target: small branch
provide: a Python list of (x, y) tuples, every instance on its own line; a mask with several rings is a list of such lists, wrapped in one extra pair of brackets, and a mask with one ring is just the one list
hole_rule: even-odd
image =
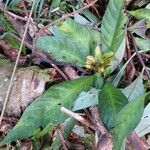
[(98, 0), (95, 0), (93, 1), (87, 5), (71, 13), (69, 13), (63, 16), (59, 19), (46, 26), (46, 28), (48, 28), (53, 25), (55, 25), (55, 24), (68, 18), (68, 17), (72, 17), (74, 14), (79, 13), (88, 8), (94, 5)]
[(90, 110), (93, 118), (94, 124), (95, 125), (98, 137), (97, 148), (99, 150), (99, 149), (102, 150), (112, 150), (113, 147), (112, 136), (107, 130), (104, 125), (100, 117), (99, 118), (98, 108), (95, 106), (91, 107), (90, 106)]
[(28, 18), (21, 17), (7, 10), (5, 10), (5, 5), (2, 3), (0, 3), (0, 11), (1, 11), (9, 15), (15, 19), (20, 19), (18, 20), (26, 21), (27, 23), (28, 19)]
[(55, 68), (58, 73), (66, 80), (70, 79), (59, 69), (56, 65), (52, 63), (51, 65)]
[[(21, 38), (16, 35), (12, 33), (9, 34), (17, 40), (21, 42)], [(27, 42), (24, 41), (24, 43), (26, 46), (27, 47), (30, 49), (32, 49), (32, 45)]]
[(68, 150), (67, 145), (66, 147), (66, 142), (65, 141), (62, 133), (60, 129), (57, 130), (58, 136), (62, 144), (63, 148), (63, 150)]
[(6, 95), (3, 106), (2, 111), (0, 117), (0, 127), (1, 125), (1, 124), (3, 117), (6, 106), (9, 96), (11, 88), (14, 78), (17, 67), (19, 61), (19, 57), (20, 57), (24, 42), (25, 38), (28, 28), (32, 14), (34, 8), (35, 2), (33, 2), (29, 17), (26, 27), (24, 33), (21, 43), (18, 53), (18, 54), (14, 67), (10, 81), (6, 94)]
[(81, 116), (80, 115), (69, 110), (63, 107), (61, 107), (61, 111), (76, 119), (76, 120), (89, 127), (94, 130), (95, 130), (95, 127), (86, 120)]
[(94, 124), (96, 127), (97, 132), (101, 134), (102, 135), (106, 134), (107, 132), (107, 131), (102, 122), (99, 116), (98, 109), (96, 106), (91, 107), (89, 108), (93, 119)]

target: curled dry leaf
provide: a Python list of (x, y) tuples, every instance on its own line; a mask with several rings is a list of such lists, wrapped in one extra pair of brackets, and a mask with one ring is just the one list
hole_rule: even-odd
[[(31, 67), (27, 67), (18, 69), (16, 73), (12, 87), (10, 94), (9, 101), (8, 101), (5, 113), (6, 114), (9, 116), (13, 116), (12, 115), (16, 116), (20, 116), (22, 111), (23, 110), (36, 98), (40, 96), (44, 92), (45, 88), (45, 83), (49, 81), (52, 81), (52, 77), (48, 74), (47, 70), (42, 70), (37, 67), (33, 66)], [(11, 74), (11, 71), (4, 68), (0, 67), (0, 109), (1, 111), (3, 103), (6, 93), (8, 87)]]

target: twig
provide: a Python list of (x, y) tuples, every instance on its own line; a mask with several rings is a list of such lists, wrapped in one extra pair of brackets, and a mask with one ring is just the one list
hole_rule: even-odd
[(11, 16), (16, 19), (18, 19), (24, 21), (28, 21), (28, 18), (21, 17), (7, 10), (5, 10), (5, 5), (1, 3), (0, 4), (0, 11), (1, 11)]
[(107, 132), (106, 127), (105, 129), (104, 125), (101, 120), (98, 112), (98, 108), (95, 106), (93, 106), (89, 108), (93, 119), (94, 124), (96, 127), (97, 132), (102, 135), (106, 134)]
[[(142, 150), (146, 150), (150, 149), (150, 145), (147, 143), (145, 142), (147, 141), (144, 141), (139, 137), (135, 131), (133, 131), (127, 138), (127, 145), (133, 145), (132, 146), (133, 148), (131, 149)], [(128, 146), (127, 147), (128, 150)]]
[(12, 17), (16, 20), (17, 19), (27, 22), (28, 20), (28, 18), (21, 17), (9, 11), (5, 11), (5, 13), (6, 13)]
[(98, 137), (97, 148), (99, 150), (112, 150), (113, 147), (112, 136), (106, 129), (103, 124), (100, 117), (99, 118), (98, 108), (95, 106), (91, 107), (90, 106), (90, 110), (94, 121), (94, 123), (97, 133)]
[(58, 136), (62, 144), (63, 148), (63, 150), (68, 150), (67, 145), (66, 147), (66, 142), (65, 141), (62, 133), (60, 129), (57, 130)]
[(63, 107), (61, 107), (61, 111), (76, 119), (76, 120), (89, 127), (94, 130), (96, 130), (95, 127), (86, 120), (81, 116), (80, 115), (69, 110)]
[(95, 0), (93, 1), (87, 5), (71, 13), (69, 13), (63, 16), (59, 19), (46, 26), (46, 28), (48, 28), (53, 25), (54, 25), (59, 22), (63, 20), (68, 18), (69, 17), (73, 16), (74, 14), (79, 13), (84, 10), (90, 7), (95, 4), (98, 0)]
[[(21, 38), (16, 35), (12, 33), (9, 33), (10, 35), (19, 41), (22, 41)], [(32, 49), (32, 45), (25, 41), (24, 40), (24, 44), (30, 49)]]
[(18, 54), (13, 70), (12, 75), (10, 81), (9, 86), (7, 90), (6, 95), (4, 102), (3, 107), (0, 118), (0, 127), (1, 125), (1, 124), (3, 117), (6, 106), (9, 96), (11, 88), (14, 78), (14, 77), (17, 67), (19, 61), (19, 57), (20, 57), (24, 42), (25, 38), (28, 28), (32, 14), (34, 8), (35, 2), (33, 2), (29, 17), (26, 27), (24, 33), (21, 43), (18, 53)]
[(62, 77), (66, 80), (70, 79), (58, 68), (55, 64), (51, 64)]

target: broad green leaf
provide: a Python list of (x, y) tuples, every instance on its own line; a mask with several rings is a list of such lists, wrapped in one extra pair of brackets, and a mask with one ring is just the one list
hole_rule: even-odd
[(88, 28), (78, 23), (72, 19), (70, 18), (69, 18), (57, 27), (49, 28), (49, 30), (55, 35), (53, 36), (44, 36), (39, 38), (36, 45), (39, 49), (49, 52), (53, 58), (59, 61), (67, 62), (68, 63), (72, 63), (76, 64), (80, 66), (84, 66), (85, 58), (93, 52), (97, 45), (99, 45), (101, 42), (100, 34), (98, 31), (91, 29)]
[(140, 121), (144, 110), (144, 104), (145, 96), (148, 94), (143, 94), (145, 95), (141, 96), (137, 99), (129, 103), (118, 113), (116, 117), (115, 126), (113, 132), (113, 146), (114, 150), (120, 150), (122, 143), (126, 136), (130, 134), (136, 127)]
[(87, 92), (82, 92), (79, 96), (79, 98), (75, 101), (74, 102), (73, 111), (81, 110), (91, 106), (97, 105), (98, 103), (98, 90), (94, 88), (91, 88), (93, 89), (89, 89), (91, 90)]
[(105, 51), (117, 51), (119, 47), (122, 42), (125, 35), (125, 29), (123, 29), (125, 26), (126, 20), (127, 22), (127, 18), (126, 16), (123, 12), (123, 8), (125, 0), (110, 0), (107, 8), (103, 18), (102, 21), (101, 32), (102, 46), (102, 50)]
[(139, 19), (144, 19), (150, 23), (150, 9), (144, 8), (139, 9), (134, 11), (130, 11), (128, 12), (136, 18)]
[(144, 89), (143, 80), (141, 76), (140, 76), (129, 85), (124, 89), (122, 91), (124, 94), (128, 99), (130, 101), (134, 100), (139, 97), (139, 96), (144, 94)]
[(118, 89), (114, 87), (109, 83), (105, 83), (104, 87), (103, 87), (102, 91), (99, 92), (99, 110), (101, 118), (103, 122), (106, 126), (107, 128), (111, 128), (114, 127), (114, 122), (118, 113), (128, 102), (128, 101), (125, 95)]
[(140, 50), (146, 50), (150, 49), (150, 39), (146, 38), (148, 39), (144, 39), (136, 37), (135, 40), (137, 45)]
[(36, 134), (40, 131), (41, 128), (44, 128), (49, 124), (57, 125), (69, 117), (66, 114), (61, 112), (60, 109), (62, 106), (68, 109), (71, 109), (73, 101), (77, 98), (78, 94), (84, 90), (89, 90), (93, 83), (94, 76), (89, 76), (89, 77), (85, 77), (74, 80), (68, 81), (62, 82), (64, 83), (57, 84), (51, 87), (46, 91), (44, 95), (39, 98), (35, 101), (26, 109), (21, 118), (15, 127), (11, 130), (0, 144), (5, 144), (20, 139), (24, 139), (32, 136)]
[(84, 61), (85, 61), (83, 56), (82, 53), (79, 52), (76, 46), (70, 43), (63, 39), (59, 39), (53, 36), (43, 36), (41, 37), (37, 40), (36, 47), (40, 49), (49, 53), (50, 53), (51, 56), (58, 61), (60, 61), (70, 63), (76, 64), (80, 66), (84, 66)]
[(73, 20), (74, 19), (68, 18), (67, 20), (62, 23), (59, 27), (59, 29), (64, 36), (68, 39), (75, 45), (76, 45), (81, 53), (85, 56), (89, 55), (90, 53), (91, 48), (93, 48), (92, 44), (92, 39), (90, 31), (87, 29), (89, 28), (87, 28)]

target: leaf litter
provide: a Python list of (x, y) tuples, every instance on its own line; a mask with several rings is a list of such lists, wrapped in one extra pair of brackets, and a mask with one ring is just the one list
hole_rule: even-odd
[[(37, 1), (32, 13), (21, 54), (19, 58), (18, 65), (9, 95), (7, 106), (6, 106), (2, 124), (0, 128), (2, 144), (6, 144), (9, 147), (32, 149), (79, 149), (112, 149), (119, 150), (121, 147), (139, 149), (149, 149), (148, 140), (150, 130), (148, 121), (149, 115), (149, 99), (146, 93), (149, 92), (149, 61), (150, 57), (149, 50), (149, 1), (130, 1), (118, 0), (102, 1), (104, 0), (94, 1), (90, 0), (80, 1), (53, 0), (51, 1)], [(5, 1), (0, 2), (1, 19), (0, 22), (0, 111), (2, 108), (5, 97), (9, 84), (13, 69), (24, 33), (31, 9), (32, 1), (12, 0), (7, 2), (7, 7)], [(92, 58), (90, 64), (103, 68), (103, 63), (106, 66), (102, 72), (98, 72), (93, 66), (88, 68), (86, 62), (87, 58)], [(111, 58), (108, 54), (114, 52), (114, 57)], [(96, 48), (100, 49), (98, 54)], [(126, 103), (122, 100), (126, 98)], [(143, 69), (143, 75), (140, 74)], [(69, 118), (69, 122), (65, 121)]]

